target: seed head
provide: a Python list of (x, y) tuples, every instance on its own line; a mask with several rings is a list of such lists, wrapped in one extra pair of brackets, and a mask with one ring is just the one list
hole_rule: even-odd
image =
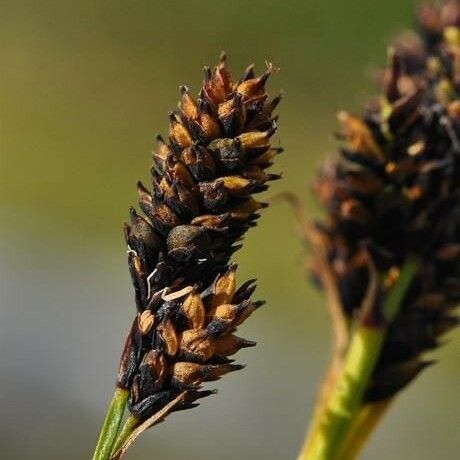
[(223, 55), (215, 69), (205, 68), (203, 86), (196, 99), (185, 85), (180, 88), (180, 100), (178, 110), (170, 112), (168, 142), (158, 135), (149, 188), (138, 182), (139, 205), (144, 217), (131, 208), (129, 224), (125, 224), (125, 237), (128, 247), (128, 262), (134, 288), (138, 312), (126, 341), (116, 385), (130, 391), (129, 410), (141, 423), (186, 391), (186, 396), (175, 409), (193, 407), (195, 400), (211, 393), (200, 389), (203, 382), (214, 380), (228, 372), (240, 369), (229, 357), (241, 349), (256, 344), (235, 335), (236, 327), (263, 303), (249, 300), (255, 287), (253, 280), (236, 289), (236, 265), (229, 265), (231, 254), (240, 247), (236, 244), (255, 223), (264, 204), (255, 199), (254, 195), (266, 189), (268, 182), (280, 177), (266, 172), (281, 149), (271, 147), (271, 139), (277, 129), (272, 113), (280, 99), (268, 100), (265, 85), (274, 68), (269, 64), (262, 76), (256, 77), (251, 66), (239, 81), (232, 80), (226, 59)]
[[(422, 359), (421, 353), (439, 345), (441, 336), (457, 324), (453, 311), (460, 299), (460, 97), (460, 2), (448, 1), (439, 7), (424, 5), (419, 14), (419, 35), (407, 34), (394, 44), (389, 54), (389, 64), (382, 75), (383, 93), (379, 99), (370, 103), (361, 116), (340, 112), (338, 118), (342, 127), (338, 136), (344, 143), (336, 158), (328, 161), (322, 169), (315, 184), (316, 195), (327, 212), (327, 218), (317, 226), (326, 247), (328, 261), (336, 282), (344, 313), (351, 319), (357, 316), (371, 327), (380, 327), (386, 320), (380, 310), (385, 297), (398, 278), (400, 268), (407, 258), (419, 259), (419, 269), (403, 301), (401, 311), (390, 326), (381, 356), (366, 395), (366, 400), (378, 400), (392, 395), (412, 380), (429, 362)], [(372, 277), (370, 265), (375, 266), (381, 283), (372, 307), (364, 312), (362, 306)]]

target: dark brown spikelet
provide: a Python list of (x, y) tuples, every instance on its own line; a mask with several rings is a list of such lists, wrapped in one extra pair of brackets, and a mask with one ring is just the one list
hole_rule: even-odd
[[(379, 327), (385, 320), (379, 311), (388, 290), (397, 280), (401, 266), (409, 257), (419, 259), (419, 269), (404, 299), (401, 311), (390, 326), (382, 353), (365, 397), (370, 402), (391, 396), (411, 381), (429, 362), (423, 359), (422, 353), (439, 345), (441, 336), (458, 324), (453, 312), (460, 299), (460, 3), (449, 0), (440, 7), (422, 6), (419, 16), (419, 35), (405, 35), (390, 51), (390, 64), (383, 74), (383, 95), (366, 108), (362, 116), (341, 112), (338, 117), (344, 129), (339, 134), (344, 144), (337, 157), (326, 164), (318, 177), (315, 188), (317, 197), (327, 211), (327, 219), (317, 225), (326, 246), (329, 263), (335, 278), (344, 313), (351, 319), (358, 317), (373, 327)], [(371, 277), (370, 266), (375, 266), (382, 282), (372, 308), (363, 313), (362, 308)]]
[(185, 86), (181, 88), (179, 109), (169, 114), (169, 136), (168, 143), (158, 136), (158, 146), (153, 155), (152, 180), (150, 188), (138, 183), (139, 203), (143, 216), (131, 209), (130, 223), (125, 225), (129, 267), (134, 287), (137, 312), (122, 355), (117, 386), (130, 390), (129, 409), (140, 423), (159, 411), (185, 390), (187, 394), (174, 410), (195, 406), (195, 400), (211, 393), (200, 389), (203, 382), (216, 380), (225, 373), (242, 368), (228, 358), (240, 349), (256, 344), (234, 335), (236, 328), (262, 303), (249, 300), (255, 288), (253, 280), (237, 289), (235, 279), (236, 266), (228, 263), (239, 241), (250, 227), (254, 226), (260, 209), (267, 205), (254, 199), (254, 195), (266, 189), (268, 182), (279, 177), (266, 171), (281, 149), (271, 147), (271, 139), (277, 128), (272, 113), (280, 99), (268, 100), (265, 85), (274, 68), (269, 64), (262, 75), (256, 77), (251, 65), (239, 81), (232, 80), (224, 55), (215, 69), (205, 68), (202, 88), (196, 100)]

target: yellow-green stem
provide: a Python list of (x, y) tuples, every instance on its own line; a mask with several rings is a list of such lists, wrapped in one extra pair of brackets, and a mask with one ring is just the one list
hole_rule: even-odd
[[(314, 432), (309, 438), (309, 442), (303, 449), (298, 458), (300, 460), (337, 460), (343, 442), (361, 406), (363, 394), (379, 357), (385, 338), (387, 326), (373, 327), (365, 323), (360, 323), (353, 334), (346, 354), (343, 368), (331, 394), (325, 410)], [(383, 313), (386, 325), (390, 324), (398, 312), (405, 294), (414, 276), (417, 266), (414, 260), (408, 260), (402, 267), (397, 281), (386, 297), (383, 307)]]
[(116, 388), (112, 399), (109, 405), (103, 424), (97, 444), (93, 455), (92, 460), (108, 460), (110, 456), (113, 445), (118, 432), (125, 408), (129, 393), (127, 389)]
[(384, 400), (373, 403), (362, 405), (354, 421), (352, 426), (349, 430), (346, 438), (339, 452), (339, 458), (342, 460), (351, 460), (357, 458), (368, 439), (388, 409), (394, 398), (389, 398)]
[(130, 415), (126, 420), (121, 430), (120, 430), (111, 450), (111, 455), (117, 452), (125, 443), (136, 427), (138, 426), (139, 422), (138, 418), (132, 415)]

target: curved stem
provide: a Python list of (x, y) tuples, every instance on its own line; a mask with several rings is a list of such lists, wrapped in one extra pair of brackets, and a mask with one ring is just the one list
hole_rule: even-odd
[(314, 222), (308, 217), (300, 200), (294, 193), (286, 192), (275, 196), (275, 200), (285, 200), (291, 207), (299, 225), (302, 238), (309, 247), (311, 252), (312, 258), (317, 267), (317, 272), (326, 295), (326, 308), (329, 316), (333, 343), (328, 367), (318, 392), (313, 413), (304, 443), (304, 449), (309, 443), (311, 438), (316, 431), (325, 410), (327, 402), (342, 368), (344, 356), (348, 345), (349, 335), (349, 322), (345, 315), (334, 274), (329, 264), (325, 240), (315, 226)]
[(298, 460), (331, 460), (338, 459), (338, 453), (349, 430), (360, 408), (363, 395), (380, 354), (384, 342), (387, 329), (399, 310), (404, 296), (415, 274), (417, 266), (413, 260), (408, 260), (402, 267), (397, 281), (387, 295), (382, 310), (385, 321), (382, 325), (372, 325), (365, 321), (360, 322), (352, 336), (345, 358), (344, 365), (320, 420), (310, 438), (310, 442), (304, 447)]
[(93, 455), (92, 460), (108, 460), (122, 419), (129, 393), (127, 389), (116, 388), (112, 399), (109, 405), (103, 424), (97, 444)]

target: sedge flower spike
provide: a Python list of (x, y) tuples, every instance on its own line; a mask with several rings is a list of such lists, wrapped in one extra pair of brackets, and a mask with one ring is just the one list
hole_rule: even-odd
[[(152, 179), (149, 188), (138, 182), (139, 206), (144, 215), (131, 208), (129, 223), (125, 225), (125, 237), (128, 247), (128, 262), (134, 288), (137, 313), (126, 341), (115, 386), (127, 394), (127, 405), (131, 415), (125, 426), (128, 435), (157, 413), (194, 407), (197, 400), (213, 392), (200, 389), (203, 382), (216, 380), (224, 374), (242, 368), (229, 357), (242, 348), (254, 346), (254, 342), (235, 336), (236, 328), (263, 303), (249, 299), (255, 288), (253, 279), (238, 287), (236, 283), (236, 266), (229, 263), (231, 256), (240, 246), (239, 242), (249, 228), (255, 226), (260, 211), (266, 204), (256, 200), (254, 195), (267, 189), (268, 182), (281, 177), (266, 171), (282, 148), (271, 147), (271, 138), (278, 128), (272, 113), (281, 98), (269, 99), (264, 86), (274, 69), (270, 63), (260, 76), (255, 76), (254, 66), (249, 66), (239, 80), (233, 81), (227, 66), (226, 58), (223, 54), (214, 70), (205, 67), (202, 87), (196, 100), (186, 86), (180, 88), (179, 108), (169, 114), (169, 137), (167, 142), (158, 135), (158, 146), (153, 155)], [(114, 446), (119, 449), (127, 437), (122, 433), (122, 439)]]
[[(370, 104), (361, 117), (342, 112), (337, 115), (344, 129), (338, 135), (346, 141), (337, 159), (329, 161), (322, 170), (315, 186), (317, 196), (328, 212), (328, 219), (319, 226), (328, 250), (329, 261), (336, 279), (344, 314), (351, 319), (357, 314), (376, 328), (385, 320), (381, 313), (382, 300), (395, 283), (404, 262), (411, 257), (419, 259), (419, 268), (402, 302), (402, 308), (390, 326), (381, 355), (365, 395), (366, 400), (373, 401), (391, 396), (411, 381), (429, 362), (419, 357), (423, 352), (437, 346), (442, 335), (457, 324), (453, 311), (460, 299), (460, 3), (449, 1), (440, 9), (429, 6), (422, 7), (419, 18), (420, 36), (408, 35), (396, 42), (390, 53), (390, 64), (383, 74), (384, 92), (380, 100)], [(372, 306), (363, 312), (362, 307), (369, 285), (369, 257), (383, 280)]]
[(389, 51), (389, 65), (380, 75), (383, 91), (379, 98), (370, 102), (360, 116), (343, 111), (337, 115), (342, 128), (337, 135), (343, 144), (336, 157), (329, 159), (320, 171), (314, 185), (315, 193), (327, 216), (315, 225), (307, 224), (306, 234), (313, 246), (312, 275), (327, 292), (335, 338), (333, 359), (322, 387), (309, 433), (299, 458), (303, 460), (333, 460), (354, 458), (393, 397), (432, 362), (424, 354), (441, 344), (443, 335), (458, 324), (454, 310), (460, 302), (460, 1), (448, 0), (439, 6), (423, 5), (418, 13), (418, 33), (404, 34)]

